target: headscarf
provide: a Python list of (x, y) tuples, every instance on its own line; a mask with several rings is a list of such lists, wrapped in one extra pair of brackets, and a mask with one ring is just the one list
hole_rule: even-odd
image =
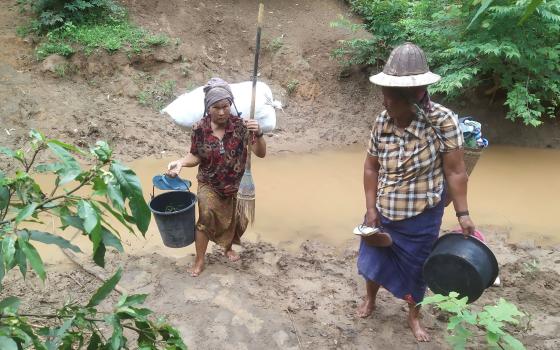
[(210, 107), (215, 103), (221, 100), (226, 99), (230, 102), (230, 105), (233, 104), (233, 95), (230, 87), (228, 83), (224, 80), (220, 78), (215, 77), (210, 79), (203, 89), (205, 96), (204, 100), (205, 108), (205, 114), (207, 114)]

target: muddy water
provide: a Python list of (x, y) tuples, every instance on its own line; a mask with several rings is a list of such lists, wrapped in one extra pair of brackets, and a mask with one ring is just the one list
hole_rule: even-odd
[[(364, 156), (363, 148), (355, 148), (342, 151), (308, 155), (282, 156), (256, 162), (254, 174), (257, 187), (257, 221), (253, 233), (263, 240), (296, 244), (308, 238), (317, 238), (336, 245), (351, 237), (351, 229), (362, 220), (365, 205), (362, 189), (362, 167)], [(560, 151), (493, 146), (484, 153), (470, 179), (469, 186), (469, 201), (472, 217), (478, 225), (505, 227), (510, 231), (510, 241), (532, 240), (542, 244), (560, 244), (560, 223), (558, 219), (560, 202)], [(458, 225), (451, 205), (446, 211), (443, 228), (452, 229)]]
[[(338, 247), (352, 237), (352, 228), (362, 221), (365, 204), (362, 187), (362, 166), (365, 155), (362, 146), (314, 154), (279, 155), (253, 160), (253, 174), (257, 188), (256, 205), (256, 224), (247, 231), (245, 238), (253, 241), (260, 240), (274, 243), (288, 249), (294, 249), (304, 240), (317, 239)], [(532, 240), (538, 243), (547, 245), (560, 243), (560, 222), (557, 218), (560, 205), (560, 151), (493, 146), (484, 153), (471, 176), (469, 184), (469, 200), (471, 215), (477, 225), (502, 227), (510, 231), (510, 241)], [(194, 245), (180, 249), (172, 249), (164, 247), (153, 219), (145, 238), (123, 234), (125, 250), (135, 253), (158, 253), (179, 258), (194, 253)], [(147, 200), (151, 191), (151, 177), (163, 171), (170, 160), (150, 158), (137, 161), (130, 164), (142, 180)], [(457, 226), (451, 205), (446, 211), (443, 228), (451, 229)], [(184, 168), (181, 176), (193, 181), (193, 191), (196, 191), (196, 168)], [(86, 249), (91, 249), (86, 240), (78, 237), (77, 242)], [(50, 260), (62, 258), (59, 254), (49, 250)]]

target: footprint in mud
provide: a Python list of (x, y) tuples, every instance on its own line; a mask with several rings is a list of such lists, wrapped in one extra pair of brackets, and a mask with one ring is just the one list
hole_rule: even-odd
[(244, 326), (253, 334), (259, 333), (263, 327), (264, 321), (256, 316), (248, 310), (240, 306), (246, 304), (236, 296), (226, 290), (222, 290), (213, 300), (214, 304), (227, 310), (233, 314), (232, 321), (232, 325)]

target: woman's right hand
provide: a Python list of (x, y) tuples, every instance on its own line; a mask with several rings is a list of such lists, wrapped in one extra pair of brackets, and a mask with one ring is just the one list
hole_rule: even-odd
[(380, 225), (380, 218), (378, 212), (376, 208), (368, 208), (366, 212), (364, 219), (364, 224), (369, 227), (379, 227)]
[(164, 174), (166, 175), (173, 178), (178, 176), (181, 171), (183, 165), (181, 160), (177, 160), (170, 162), (168, 165), (168, 169), (166, 173)]

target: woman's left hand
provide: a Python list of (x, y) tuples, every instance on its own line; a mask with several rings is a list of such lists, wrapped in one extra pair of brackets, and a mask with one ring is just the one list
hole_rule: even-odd
[(244, 122), (248, 130), (255, 133), (260, 134), (260, 127), (258, 123), (255, 119), (245, 119)]
[(462, 216), (458, 218), (458, 220), (462, 230), (463, 235), (473, 235), (475, 231), (475, 226), (473, 222), (470, 217), (470, 216), (466, 215), (468, 216)]

